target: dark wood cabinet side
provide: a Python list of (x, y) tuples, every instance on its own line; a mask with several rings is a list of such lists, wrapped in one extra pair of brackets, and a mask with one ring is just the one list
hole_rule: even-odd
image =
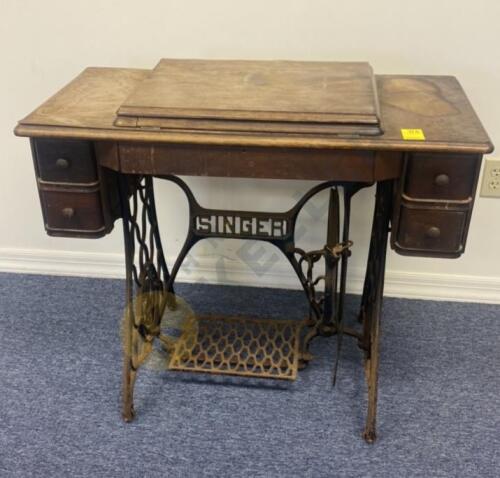
[(114, 221), (119, 215), (115, 174), (98, 166), (92, 141), (58, 139), (54, 138), (37, 138), (31, 140), (32, 152), (45, 228), (49, 235), (63, 237), (96, 238), (104, 236), (112, 230)]
[(457, 258), (464, 252), (479, 175), (482, 156), (466, 154), (408, 153), (405, 157), (402, 177), (396, 182), (391, 237), (391, 246), (398, 254), (425, 257)]

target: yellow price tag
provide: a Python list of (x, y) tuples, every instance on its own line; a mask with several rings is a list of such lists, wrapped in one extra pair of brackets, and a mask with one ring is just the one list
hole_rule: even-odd
[(410, 140), (425, 141), (426, 138), (422, 129), (401, 129), (401, 134), (403, 139), (406, 140)]

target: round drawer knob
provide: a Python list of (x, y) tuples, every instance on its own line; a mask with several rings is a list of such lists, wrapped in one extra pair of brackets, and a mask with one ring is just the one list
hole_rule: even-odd
[(75, 212), (73, 208), (67, 207), (69, 208), (63, 208), (62, 210), (62, 214), (65, 218), (70, 219), (73, 217)]
[(440, 186), (445, 186), (449, 184), (450, 180), (449, 176), (446, 174), (440, 174), (436, 176), (434, 180), (435, 185)]
[(60, 169), (68, 169), (70, 164), (69, 160), (65, 158), (58, 158), (55, 163), (57, 168)]
[(437, 238), (440, 236), (441, 232), (439, 228), (434, 226), (432, 226), (428, 228), (426, 232), (426, 236), (429, 238)]

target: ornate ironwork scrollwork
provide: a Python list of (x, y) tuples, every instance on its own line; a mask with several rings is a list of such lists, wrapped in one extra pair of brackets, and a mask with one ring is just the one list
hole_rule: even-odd
[(129, 333), (124, 334), (127, 339), (125, 343), (126, 352), (132, 369), (136, 370), (144, 361), (152, 350), (154, 338), (161, 338), (160, 331), (160, 325), (164, 310), (172, 296), (173, 288), (167, 288), (166, 284), (170, 276), (163, 252), (157, 220), (152, 177), (148, 176), (122, 176), (120, 185), (126, 252), (128, 286), (127, 291), (127, 297), (128, 303), (125, 326), (130, 328)]
[[(301, 362), (304, 366), (312, 357), (308, 350), (311, 340), (318, 335), (328, 336), (338, 333), (338, 353), (344, 329), (342, 322), (346, 280), (347, 262), (352, 244), (349, 238), (350, 201), (353, 195), (368, 184), (331, 181), (317, 185), (307, 192), (290, 210), (283, 212), (233, 211), (204, 208), (198, 203), (186, 183), (176, 176), (161, 176), (179, 185), (186, 195), (189, 206), (189, 229), (184, 245), (175, 262), (170, 274), (164, 257), (157, 219), (152, 176), (122, 175), (120, 179), (125, 240), (127, 255), (127, 272), (130, 276), (129, 303), (134, 305), (129, 312), (133, 334), (129, 352), (132, 366), (135, 370), (151, 351), (154, 338), (162, 338), (160, 331), (161, 320), (167, 301), (172, 296), (175, 278), (184, 259), (195, 243), (204, 238), (226, 238), (253, 239), (268, 242), (280, 249), (290, 262), (301, 284), (309, 304), (308, 332), (303, 337), (301, 348)], [(327, 236), (326, 245), (321, 249), (308, 252), (296, 247), (295, 228), (298, 216), (303, 207), (315, 195), (326, 188), (330, 189)], [(324, 263), (325, 273), (315, 277), (314, 268), (320, 262)], [(340, 200), (341, 196), (343, 205), (343, 230), (340, 238)], [(319, 291), (319, 284), (323, 284), (323, 290)], [(335, 371), (337, 366), (339, 353), (337, 354)]]

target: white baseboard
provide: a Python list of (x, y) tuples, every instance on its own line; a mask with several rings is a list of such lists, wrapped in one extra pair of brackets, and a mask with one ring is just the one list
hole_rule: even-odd
[[(385, 296), (423, 299), (491, 303), (500, 304), (500, 277), (454, 275), (387, 270), (386, 275)], [(77, 276), (104, 278), (124, 278), (123, 254), (17, 249), (2, 248), (0, 252), (0, 271), (18, 273)], [(178, 276), (179, 282), (200, 283), (210, 283), (298, 289), (299, 285), (290, 267), (283, 263), (278, 263), (270, 271), (258, 276), (252, 269), (252, 264), (246, 265), (239, 261), (224, 259), (222, 268), (214, 256), (196, 257), (192, 261), (188, 261), (181, 269)], [(363, 284), (363, 270), (352, 268), (349, 272), (348, 292), (360, 294)]]

